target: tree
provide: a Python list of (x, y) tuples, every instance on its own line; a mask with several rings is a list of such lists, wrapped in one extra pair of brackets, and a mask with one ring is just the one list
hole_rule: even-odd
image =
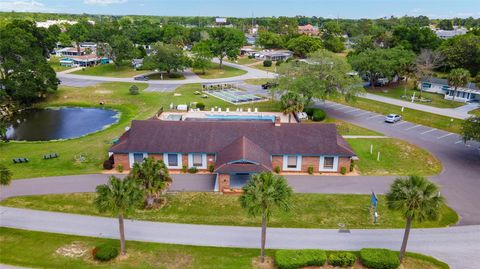
[(462, 131), (463, 139), (465, 143), (469, 140), (473, 140), (480, 141), (480, 116), (473, 116), (468, 118), (464, 121), (464, 122), (462, 126)]
[(164, 71), (169, 74), (173, 71), (183, 70), (189, 66), (189, 60), (187, 56), (185, 56), (183, 50), (176, 46), (171, 44), (166, 44), (159, 42), (152, 45), (153, 53), (145, 59), (144, 67), (147, 69), (157, 69), (160, 71)]
[(125, 244), (125, 240), (124, 217), (135, 210), (143, 200), (143, 193), (133, 178), (127, 177), (122, 180), (111, 175), (107, 184), (97, 186), (96, 191), (96, 197), (94, 202), (99, 212), (103, 213), (106, 212), (110, 212), (118, 216), (119, 226), (121, 255), (126, 255)]
[(352, 68), (343, 57), (329, 51), (322, 49), (309, 55), (307, 62), (293, 61), (283, 64), (278, 68), (279, 78), (279, 82), (280, 88), (294, 91), (302, 95), (305, 99), (307, 106), (313, 98), (318, 98), (324, 100), (331, 98), (335, 98), (341, 95), (348, 101), (355, 98), (359, 94), (363, 92), (362, 84), (359, 77), (351, 75)]
[(407, 49), (413, 50), (414, 52), (419, 53), (423, 49), (430, 49), (434, 50), (439, 46), (441, 41), (432, 30), (426, 27), (412, 26), (407, 26), (404, 25), (396, 27), (393, 31), (393, 46), (401, 46)]
[(97, 53), (100, 57), (101, 56), (107, 57), (113, 61), (117, 70), (119, 69), (123, 61), (127, 60), (131, 60), (134, 56), (135, 49), (133, 43), (125, 36), (119, 35), (115, 35), (109, 38), (108, 43), (102, 43), (98, 44)]
[(56, 77), (56, 73), (47, 62), (45, 56), (51, 49), (53, 45), (49, 37), (46, 36), (44, 31), (37, 28), (33, 22), (14, 20), (5, 27), (0, 29), (0, 35), (3, 39), (0, 43), (0, 80), (5, 88), (5, 92), (9, 97), (22, 103), (29, 104), (39, 99), (49, 92), (55, 91), (58, 87), (59, 81)]
[(213, 55), (211, 51), (211, 45), (209, 41), (205, 40), (197, 43), (192, 47), (192, 54), (193, 61), (192, 66), (195, 68), (201, 69), (203, 74), (205, 74), (205, 70), (211, 65), (211, 62), (213, 58)]
[[(417, 83), (417, 81), (423, 77), (427, 77), (429, 80), (433, 74), (434, 70), (442, 66), (444, 62), (445, 58), (443, 54), (438, 51), (434, 51), (427, 49), (422, 49), (420, 53), (415, 60), (415, 68), (416, 72), (415, 79), (416, 77), (415, 86)], [(424, 87), (420, 87), (420, 97), (422, 96), (423, 88)]]
[(261, 31), (258, 36), (255, 42), (256, 45), (259, 45), (266, 49), (269, 49), (282, 48), (282, 39), (280, 35), (278, 34), (266, 31)]
[(305, 35), (301, 35), (301, 36), (294, 38), (290, 39), (287, 44), (287, 48), (293, 51), (295, 55), (301, 58), (305, 58), (308, 54), (316, 51), (322, 48), (321, 40), (318, 38), (313, 37)]
[(452, 101), (454, 101), (456, 96), (458, 87), (464, 87), (468, 82), (470, 75), (469, 71), (465, 69), (461, 68), (459, 68), (451, 70), (448, 76), (448, 80), (449, 86), (455, 87), (454, 88), (454, 92), (453, 96)]
[(329, 37), (324, 39), (323, 44), (323, 46), (328, 50), (337, 53), (339, 53), (345, 50), (345, 47), (344, 40), (342, 37), (334, 36), (329, 36)]
[(453, 24), (452, 20), (448, 19), (442, 19), (444, 20), (440, 20), (439, 24), (438, 22), (438, 27), (443, 30), (453, 30)]
[(145, 204), (146, 208), (153, 208), (156, 198), (165, 191), (172, 184), (172, 179), (169, 174), (168, 169), (162, 160), (156, 161), (151, 157), (145, 159), (141, 164), (135, 163), (129, 175), (135, 180), (142, 186), (145, 196)]
[(223, 68), (223, 60), (226, 56), (230, 59), (236, 59), (240, 53), (240, 49), (245, 43), (245, 38), (244, 34), (240, 31), (236, 29), (232, 28), (214, 28), (210, 30), (211, 50), (212, 54), (218, 58), (220, 62), (220, 68)]
[(372, 36), (361, 36), (357, 38), (356, 37), (354, 44), (353, 43), (354, 54), (358, 54), (367, 50), (371, 49), (371, 50), (375, 49), (374, 41), (373, 40)]
[(421, 222), (427, 220), (435, 220), (438, 216), (444, 200), (440, 195), (438, 187), (434, 184), (430, 182), (425, 178), (420, 176), (413, 175), (406, 178), (397, 178), (392, 184), (389, 191), (386, 195), (388, 207), (393, 210), (401, 212), (406, 221), (406, 225), (399, 257), (401, 263), (406, 250), (406, 249), (411, 226), (413, 221)]
[(0, 141), (8, 141), (7, 136), (7, 123), (1, 120), (0, 121)]
[(70, 37), (66, 32), (62, 32), (61, 34), (60, 32), (58, 39), (61, 45), (67, 47), (72, 45), (72, 41)]
[(262, 220), (261, 241), (261, 250), (260, 261), (264, 263), (266, 236), (267, 222), (276, 210), (274, 209), (279, 209), (283, 211), (288, 211), (290, 208), (290, 201), (293, 191), (284, 177), (268, 172), (261, 172), (263, 173), (253, 175), (252, 177), (243, 188), (243, 193), (239, 199), (241, 206), (247, 210), (248, 214), (254, 217), (260, 215)]
[(439, 48), (439, 50), (445, 57), (445, 65), (448, 69), (463, 68), (469, 70), (472, 75), (475, 76), (479, 73), (480, 69), (480, 36), (469, 33), (469, 34), (457, 36), (447, 40), (445, 40)]
[(84, 20), (80, 20), (78, 23), (71, 25), (68, 27), (66, 32), (75, 43), (77, 48), (77, 50), (80, 54), (80, 43), (86, 41), (88, 37), (88, 35), (92, 27), (92, 26), (88, 21)]
[(296, 92), (290, 91), (282, 95), (282, 96), (280, 101), (283, 112), (285, 115), (289, 114), (289, 122), (291, 122), (291, 113), (295, 113), (302, 112), (304, 108), (305, 102), (302, 96)]
[(5, 166), (4, 165), (0, 165), (0, 186), (7, 186), (11, 183), (12, 175), (11, 171)]

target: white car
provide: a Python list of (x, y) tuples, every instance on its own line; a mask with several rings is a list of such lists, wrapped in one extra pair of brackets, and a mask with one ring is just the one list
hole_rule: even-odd
[(392, 123), (394, 123), (399, 121), (403, 118), (399, 115), (395, 114), (390, 114), (385, 117), (385, 122)]

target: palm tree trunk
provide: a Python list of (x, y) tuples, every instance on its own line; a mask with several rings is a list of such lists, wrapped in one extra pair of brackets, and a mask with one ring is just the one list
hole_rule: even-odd
[(401, 264), (406, 250), (407, 244), (411, 227), (412, 219), (411, 217), (408, 217), (406, 221), (406, 226), (403, 239), (402, 244), (400, 251), (399, 258)]
[(123, 214), (119, 214), (118, 219), (119, 219), (119, 223), (120, 241), (120, 245), (121, 255), (125, 255), (126, 254), (125, 245), (125, 236), (124, 223), (124, 219)]
[(154, 204), (155, 198), (153, 195), (147, 195), (146, 202), (147, 202), (147, 206), (148, 208), (152, 208)]
[(263, 214), (262, 218), (262, 222), (261, 239), (261, 252), (260, 261), (262, 264), (265, 260), (265, 249), (266, 237), (267, 221), (266, 216), (267, 215)]
[(456, 96), (457, 90), (457, 86), (455, 86), (454, 89), (454, 93), (452, 99), (452, 101), (454, 101)]
[(287, 114), (289, 115), (289, 123), (291, 123), (291, 113)]

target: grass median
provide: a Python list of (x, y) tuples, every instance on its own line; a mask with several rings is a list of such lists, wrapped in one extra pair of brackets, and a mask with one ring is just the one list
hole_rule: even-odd
[[(405, 224), (404, 219), (400, 213), (388, 209), (384, 195), (379, 195), (378, 210), (379, 215), (378, 224), (373, 223), (373, 214), (370, 204), (370, 195), (342, 194), (294, 194), (291, 205), (291, 211), (287, 213), (277, 212), (272, 216), (269, 222), (269, 227), (298, 228), (339, 228), (338, 223), (344, 223), (349, 228), (404, 228)], [(160, 209), (146, 210), (138, 209), (128, 217), (132, 219), (165, 222), (220, 225), (247, 226), (260, 226), (262, 219), (249, 217), (238, 201), (238, 196), (221, 195), (214, 193), (183, 193), (167, 193), (167, 205)], [(18, 197), (9, 198), (1, 202), (0, 205), (14, 207), (88, 215), (106, 216), (114, 217), (110, 214), (99, 214), (93, 203), (95, 193), (77, 193), (75, 194), (62, 194)], [(437, 221), (428, 221), (421, 223), (414, 223), (413, 227), (421, 228), (444, 227), (455, 224), (458, 220), (457, 214), (447, 206), (442, 206), (440, 217)]]
[[(155, 268), (163, 268), (167, 269), (180, 268), (212, 269), (221, 268), (237, 269), (258, 268), (266, 268), (254, 266), (259, 253), (259, 249), (208, 247), (140, 242), (136, 241), (127, 241), (127, 258), (118, 258), (109, 262), (98, 262), (93, 260), (92, 255), (93, 248), (99, 245), (106, 244), (115, 246), (119, 244), (117, 240), (109, 239), (48, 233), (6, 228), (0, 228), (0, 254), (0, 263), (25, 267), (44, 268), (112, 268), (119, 269), (142, 268), (146, 269)], [(449, 269), (448, 265), (431, 257), (413, 253), (407, 253), (404, 265), (408, 268), (425, 269)], [(275, 255), (275, 250), (267, 249), (265, 254), (271, 257)], [(363, 268), (354, 266), (355, 269)], [(327, 254), (333, 253), (327, 250)], [(358, 256), (358, 252), (352, 252)]]
[(225, 65), (223, 65), (221, 69), (218, 64), (213, 64), (205, 70), (204, 74), (202, 70), (197, 69), (193, 69), (193, 72), (203, 79), (212, 79), (225, 78), (234, 77), (246, 74), (248, 72), (247, 71), (229, 66)]
[(147, 70), (136, 70), (128, 63), (124, 63), (117, 69), (114, 64), (104, 64), (91, 67), (86, 67), (76, 71), (72, 72), (72, 74), (82, 75), (97, 76), (113, 77), (120, 78), (125, 78), (132, 77), (147, 73)]

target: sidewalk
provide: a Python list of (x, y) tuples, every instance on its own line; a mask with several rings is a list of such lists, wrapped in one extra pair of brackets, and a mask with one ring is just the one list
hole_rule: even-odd
[(392, 98), (380, 96), (374, 94), (368, 93), (360, 97), (372, 100), (390, 104), (421, 111), (445, 116), (453, 118), (461, 119), (465, 119), (471, 116), (467, 111), (457, 109), (443, 108), (439, 108), (421, 104), (408, 102), (409, 101), (404, 101)]

